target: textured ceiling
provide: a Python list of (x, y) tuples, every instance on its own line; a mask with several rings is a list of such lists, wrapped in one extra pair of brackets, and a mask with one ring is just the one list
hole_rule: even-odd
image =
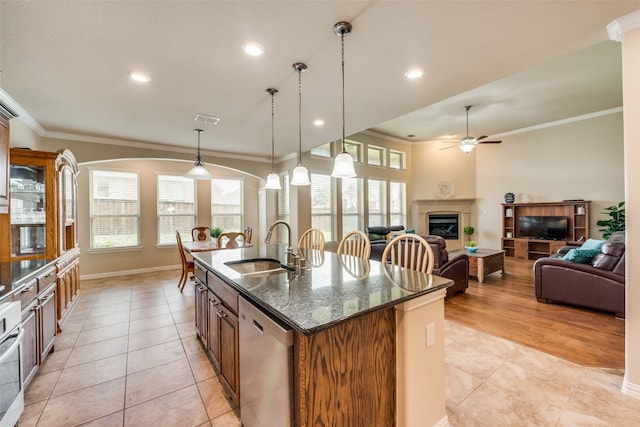
[[(217, 126), (204, 125), (203, 150), (268, 157), (270, 153), (270, 99), (265, 90), (273, 86), (281, 91), (276, 97), (276, 155), (280, 157), (298, 151), (298, 108), (297, 75), (290, 65), (301, 60), (310, 67), (302, 76), (302, 137), (305, 150), (340, 137), (341, 131), (340, 39), (332, 32), (333, 24), (343, 19), (353, 23), (353, 33), (345, 38), (347, 135), (369, 129), (401, 138), (414, 133), (413, 141), (440, 140), (446, 135), (464, 135), (464, 105), (471, 105), (469, 134), (502, 135), (514, 130), (621, 106), (620, 45), (607, 39), (606, 24), (640, 8), (640, 1), (226, 1), (0, 1), (0, 85), (3, 91), (32, 116), (47, 136), (73, 135), (193, 148), (196, 138), (193, 129), (204, 124), (193, 121), (198, 112), (222, 118)], [(247, 41), (259, 41), (267, 50), (261, 58), (248, 57), (239, 48)], [(146, 85), (134, 84), (126, 75), (133, 70), (145, 71), (153, 79)], [(422, 67), (426, 75), (412, 82), (402, 75), (410, 67)], [(320, 129), (310, 123), (319, 117), (326, 123)]]

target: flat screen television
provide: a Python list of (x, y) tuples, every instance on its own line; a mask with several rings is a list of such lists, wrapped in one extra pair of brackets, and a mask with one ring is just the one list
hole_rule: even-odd
[(552, 240), (563, 240), (567, 238), (568, 220), (566, 216), (519, 216), (519, 233), (520, 237), (526, 238)]

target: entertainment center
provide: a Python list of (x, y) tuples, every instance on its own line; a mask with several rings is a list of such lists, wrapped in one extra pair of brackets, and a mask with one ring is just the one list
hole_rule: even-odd
[(589, 209), (590, 201), (578, 200), (571, 201), (530, 203), (502, 203), (502, 248), (507, 256), (524, 259), (533, 260), (553, 254), (562, 246), (581, 243), (589, 237)]

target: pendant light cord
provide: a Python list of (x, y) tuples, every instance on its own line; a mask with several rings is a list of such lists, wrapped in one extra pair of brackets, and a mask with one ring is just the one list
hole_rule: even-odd
[(342, 62), (341, 60), (342, 82), (342, 153), (346, 153), (345, 132), (345, 73), (344, 68), (345, 70), (344, 51), (344, 33), (341, 36), (341, 54)]
[(271, 157), (272, 169), (272, 173), (274, 173), (274, 120), (274, 96), (277, 91), (273, 90), (270, 92), (271, 96), (271, 122), (272, 132)]
[(200, 135), (202, 131), (201, 129), (195, 129), (195, 132), (196, 130), (198, 136), (197, 139), (197, 154), (195, 166), (202, 166), (202, 164), (200, 152)]
[(298, 70), (299, 77), (298, 75), (298, 81), (299, 103), (299, 164), (302, 164), (301, 148), (302, 140), (302, 135), (301, 114), (302, 104), (301, 99), (302, 101), (301, 84), (301, 78), (302, 70), (300, 67)]

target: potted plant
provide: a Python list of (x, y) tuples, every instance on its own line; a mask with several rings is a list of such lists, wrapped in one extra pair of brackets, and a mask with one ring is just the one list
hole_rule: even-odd
[(224, 231), (219, 227), (213, 227), (215, 228), (211, 228), (210, 233), (211, 237), (216, 238)]
[(464, 248), (471, 252), (476, 252), (478, 248), (477, 243), (473, 240), (471, 240), (471, 236), (473, 235), (475, 230), (474, 227), (470, 226), (466, 226), (463, 228), (463, 232), (467, 237), (467, 243)]
[(625, 202), (621, 200), (617, 205), (613, 205), (605, 208), (603, 214), (609, 215), (609, 219), (597, 221), (597, 225), (604, 228), (598, 230), (603, 233), (603, 238), (608, 239), (614, 231), (625, 231), (625, 207), (624, 209)]

